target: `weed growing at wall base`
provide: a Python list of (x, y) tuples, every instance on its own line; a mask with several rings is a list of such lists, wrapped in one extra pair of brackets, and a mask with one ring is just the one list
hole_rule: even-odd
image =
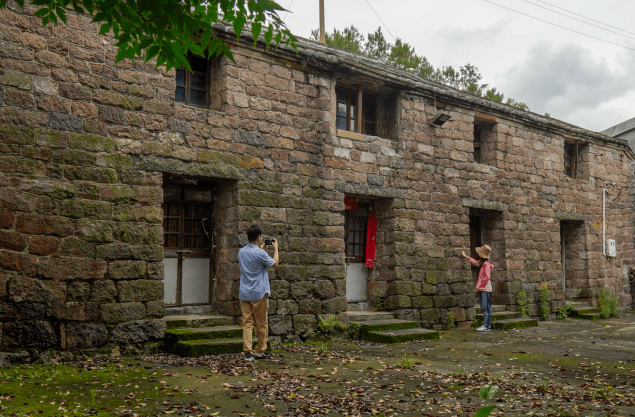
[(617, 303), (617, 296), (611, 293), (605, 288), (601, 288), (597, 295), (598, 307), (600, 311), (601, 316), (606, 319), (607, 318), (616, 317), (619, 315)]
[(521, 290), (518, 294), (517, 299), (518, 311), (524, 319), (525, 318), (529, 318), (530, 316), (529, 303), (529, 299), (526, 291), (525, 290)]

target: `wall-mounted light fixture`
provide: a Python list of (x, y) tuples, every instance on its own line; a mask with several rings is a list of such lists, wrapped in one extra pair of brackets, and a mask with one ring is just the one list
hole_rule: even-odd
[(439, 113), (429, 119), (430, 124), (434, 126), (441, 126), (447, 122), (451, 117), (451, 115), (444, 113)]

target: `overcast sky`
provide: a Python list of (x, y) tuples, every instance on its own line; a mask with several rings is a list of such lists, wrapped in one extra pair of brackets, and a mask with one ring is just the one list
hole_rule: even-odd
[[(507, 97), (526, 102), (534, 113), (549, 112), (552, 117), (595, 131), (600, 131), (635, 116), (635, 0), (494, 0), (490, 2), (483, 0), (325, 0), (325, 18), (327, 32), (354, 24), (365, 36), (381, 26), (388, 42), (394, 42), (390, 34), (415, 47), (417, 54), (425, 56), (436, 67), (453, 65), (456, 69), (468, 63), (477, 66), (483, 76), (482, 82), (494, 86)], [(319, 28), (319, 0), (278, 0), (280, 5), (291, 12), (280, 14), (295, 35), (309, 38), (311, 29)], [(545, 7), (600, 27), (595, 27), (549, 11)], [(568, 28), (558, 27), (515, 12), (510, 9)]]

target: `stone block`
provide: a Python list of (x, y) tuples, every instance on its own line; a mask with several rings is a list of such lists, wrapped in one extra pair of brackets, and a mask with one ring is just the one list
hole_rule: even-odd
[(104, 261), (96, 261), (89, 259), (57, 258), (41, 258), (38, 273), (45, 278), (59, 280), (68, 280), (81, 279), (85, 280), (92, 279), (100, 279), (104, 278), (107, 270), (107, 263)]
[(457, 305), (456, 301), (454, 297), (450, 295), (439, 295), (433, 297), (434, 304), (437, 309), (442, 308), (449, 308), (454, 307)]
[(290, 296), (294, 299), (303, 299), (311, 297), (313, 293), (313, 283), (305, 281), (300, 281), (296, 282), (292, 282), (290, 285)]
[(277, 310), (270, 310), (275, 312), (280, 315), (287, 315), (291, 314), (292, 315), (297, 314), (300, 310), (298, 305), (299, 304), (292, 300), (278, 300), (277, 303)]
[(158, 301), (150, 301), (146, 303), (146, 315), (149, 317), (160, 318), (165, 316), (166, 309), (164, 300), (160, 300)]
[(102, 320), (106, 323), (113, 323), (133, 321), (143, 319), (146, 315), (146, 306), (140, 302), (132, 302), (128, 303), (121, 303), (101, 304), (100, 307)]
[(419, 310), (415, 309), (398, 309), (400, 310), (395, 310), (394, 312), (398, 318), (402, 320), (413, 321), (419, 323), (421, 318)]
[(12, 232), (6, 231), (0, 231), (0, 249), (4, 249), (16, 251), (21, 252), (26, 248), (27, 244), (27, 240), (25, 236), (19, 233)]
[(327, 314), (339, 314), (347, 310), (347, 301), (346, 297), (336, 297), (331, 299), (322, 301), (322, 313)]
[(336, 294), (335, 292), (335, 288), (332, 282), (328, 280), (318, 280), (313, 283), (313, 296), (318, 298), (325, 299), (329, 299), (333, 298)]
[(420, 296), (416, 297), (412, 297), (412, 306), (413, 308), (424, 309), (433, 308), (434, 306), (434, 302), (432, 297), (428, 296)]
[(101, 259), (111, 260), (128, 259), (154, 261), (159, 261), (163, 260), (163, 249), (161, 245), (138, 245), (122, 243), (112, 243), (108, 244), (102, 245), (97, 248), (97, 257)]
[(413, 296), (417, 296), (421, 295), (421, 284), (417, 282), (407, 281), (394, 281), (389, 284), (388, 293), (386, 294), (390, 296), (394, 295)]
[(49, 302), (58, 298), (55, 291), (43, 285), (42, 281), (22, 275), (15, 275), (8, 280), (8, 294), (11, 301), (15, 303), (26, 302), (40, 303), (45, 302)]
[(46, 312), (45, 304), (37, 303), (20, 302), (22, 303), (0, 303), (0, 317), (3, 321), (26, 320), (44, 319)]
[(146, 262), (142, 261), (115, 261), (108, 264), (108, 277), (113, 280), (130, 279), (143, 279), (146, 275)]
[(29, 252), (32, 254), (42, 256), (51, 256), (56, 254), (61, 244), (62, 240), (58, 238), (50, 236), (34, 236), (29, 238)]
[(412, 302), (411, 297), (403, 295), (396, 295), (387, 297), (384, 301), (384, 305), (387, 309), (392, 310), (408, 308), (412, 308)]
[(272, 335), (287, 335), (293, 332), (293, 320), (291, 315), (273, 315), (269, 317), (269, 330)]
[(66, 302), (55, 300), (50, 303), (48, 310), (49, 315), (60, 320), (85, 321), (98, 321), (100, 317), (98, 304), (93, 302)]
[(66, 349), (70, 350), (93, 349), (102, 347), (107, 343), (108, 335), (105, 325), (101, 323), (67, 323), (65, 326)]
[(16, 232), (32, 235), (53, 235), (61, 237), (65, 237), (71, 235), (73, 231), (73, 223), (68, 219), (57, 217), (53, 217), (36, 215), (18, 214), (16, 221)]
[(67, 299), (74, 301), (87, 301), (90, 296), (90, 285), (88, 282), (76, 281), (68, 284), (67, 289)]
[(322, 311), (322, 305), (320, 300), (315, 299), (302, 299), (298, 301), (299, 307), (299, 314), (320, 314)]
[(49, 322), (40, 320), (34, 321), (15, 321), (4, 323), (2, 331), (2, 343), (4, 347), (11, 348), (27, 348), (31, 347), (42, 348), (47, 348), (58, 344), (58, 337), (54, 328)]
[(421, 317), (421, 323), (424, 328), (430, 328), (439, 323), (441, 318), (441, 314), (442, 310), (438, 309), (423, 309), (419, 310)]
[(116, 286), (114, 282), (109, 280), (103, 281), (96, 281), (92, 283), (91, 295), (90, 296), (91, 301), (101, 303), (105, 303), (114, 302), (117, 295), (117, 290)]
[[(271, 298), (276, 299), (284, 299), (288, 297), (289, 293), (289, 288), (290, 286), (288, 281), (282, 280), (271, 280), (270, 282)], [(285, 314), (284, 312), (279, 314)]]
[(317, 319), (315, 315), (311, 314), (298, 314), (293, 316), (294, 334), (304, 337), (308, 336), (316, 332), (317, 326)]
[(117, 343), (124, 344), (141, 343), (146, 341), (163, 339), (165, 334), (166, 326), (165, 320), (161, 319), (153, 319), (151, 320), (141, 320), (123, 323), (118, 325), (111, 333), (111, 341)]
[(163, 282), (154, 280), (136, 280), (132, 281), (121, 281), (117, 282), (118, 302), (144, 301), (155, 301), (163, 299)]
[(82, 120), (78, 117), (67, 114), (52, 112), (49, 116), (49, 127), (52, 129), (75, 132), (79, 133), (83, 133), (83, 124)]

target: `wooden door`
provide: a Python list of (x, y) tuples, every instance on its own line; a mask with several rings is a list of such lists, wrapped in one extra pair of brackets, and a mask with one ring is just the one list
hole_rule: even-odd
[(180, 185), (164, 185), (163, 221), (164, 233), (164, 302), (170, 306), (177, 306), (209, 304), (211, 299), (211, 274), (213, 270), (213, 254), (214, 204), (216, 197), (216, 189), (212, 186)]

